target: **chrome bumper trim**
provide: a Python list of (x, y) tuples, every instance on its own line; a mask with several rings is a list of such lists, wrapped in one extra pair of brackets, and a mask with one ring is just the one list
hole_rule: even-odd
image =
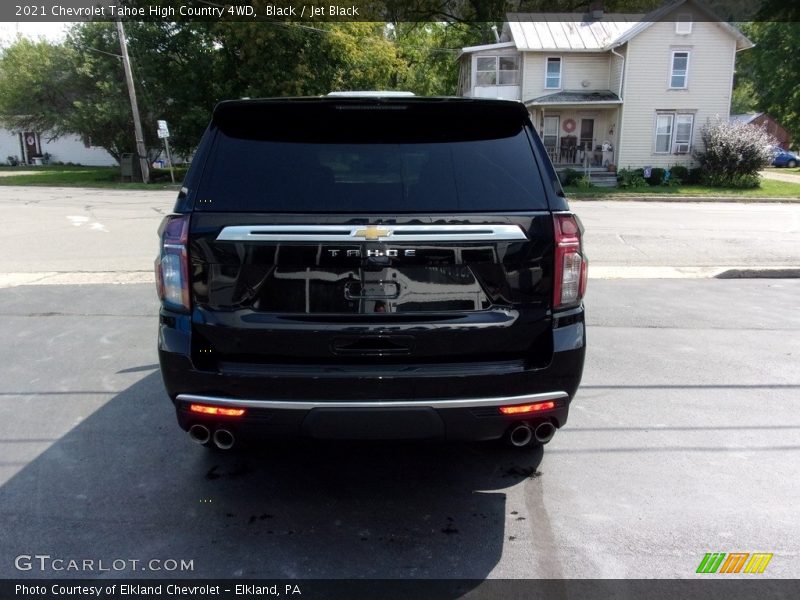
[(567, 399), (569, 395), (563, 391), (551, 392), (517, 396), (482, 398), (413, 400), (317, 401), (267, 400), (236, 399), (190, 394), (179, 394), (176, 400), (184, 402), (195, 402), (215, 406), (296, 410), (308, 410), (319, 408), (430, 408), (438, 409), (487, 407), (525, 404), (544, 401)]

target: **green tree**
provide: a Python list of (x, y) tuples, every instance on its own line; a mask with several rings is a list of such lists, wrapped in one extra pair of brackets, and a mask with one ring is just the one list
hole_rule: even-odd
[(800, 63), (792, 57), (796, 54), (797, 42), (800, 37), (800, 22), (796, 21), (767, 21), (748, 23), (743, 26), (744, 31), (757, 46), (740, 54), (738, 68), (737, 95), (745, 95), (750, 88), (754, 99), (752, 105), (754, 109), (768, 113), (790, 132), (794, 140), (800, 140)]
[[(425, 23), (348, 22), (308, 24), (276, 22), (127, 22), (126, 29), (146, 144), (153, 154), (161, 148), (155, 133), (158, 118), (170, 122), (171, 144), (178, 153), (190, 154), (202, 134), (215, 103), (226, 98), (319, 95), (336, 90), (382, 89), (408, 89), (419, 94), (455, 94), (458, 74), (457, 53), (461, 47), (481, 42), (485, 27), (470, 24), (437, 22)], [(0, 56), (0, 114), (10, 126), (48, 132), (52, 137), (76, 133), (107, 149), (115, 157), (135, 150), (133, 128), (115, 24), (97, 22), (75, 24), (63, 44), (20, 39)]]
[(758, 100), (753, 86), (752, 81), (741, 76), (737, 75), (735, 85), (733, 90), (730, 110), (731, 114), (742, 114), (756, 112), (758, 105)]
[(0, 58), (0, 116), (6, 126), (22, 130), (49, 131), (55, 136), (65, 133), (63, 118), (64, 111), (69, 110), (76, 97), (74, 87), (73, 55), (69, 48), (42, 40), (34, 41), (20, 37), (16, 42), (5, 50)]

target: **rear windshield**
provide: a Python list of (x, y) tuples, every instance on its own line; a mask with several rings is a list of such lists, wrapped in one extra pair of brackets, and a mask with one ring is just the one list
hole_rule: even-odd
[(347, 111), (312, 116), (311, 120), (299, 120), (294, 130), (287, 119), (242, 119), (213, 128), (214, 142), (197, 193), (196, 210), (320, 213), (487, 212), (547, 209), (540, 175), (523, 121), (499, 126), (441, 121), (428, 113), (416, 114), (390, 110)]

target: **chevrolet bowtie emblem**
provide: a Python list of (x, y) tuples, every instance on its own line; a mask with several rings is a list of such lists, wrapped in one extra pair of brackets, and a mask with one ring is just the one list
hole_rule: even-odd
[(381, 238), (390, 235), (390, 230), (386, 228), (370, 225), (365, 228), (356, 230), (353, 235), (355, 237), (360, 237), (366, 240), (377, 240)]

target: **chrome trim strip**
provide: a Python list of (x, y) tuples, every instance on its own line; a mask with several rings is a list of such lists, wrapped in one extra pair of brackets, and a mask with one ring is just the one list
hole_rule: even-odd
[(179, 394), (176, 399), (186, 402), (197, 402), (210, 405), (246, 408), (254, 408), (308, 410), (319, 408), (430, 408), (436, 409), (489, 407), (522, 404), (552, 400), (568, 399), (568, 394), (563, 391), (550, 392), (518, 396), (483, 398), (413, 400), (349, 401), (302, 401), (280, 400), (258, 400), (234, 399), (191, 394)]
[(216, 239), (220, 241), (239, 241), (243, 242), (262, 241), (292, 242), (301, 241), (314, 243), (319, 242), (335, 242), (356, 243), (368, 241), (379, 242), (395, 241), (400, 242), (465, 241), (522, 241), (528, 239), (520, 226), (507, 224), (490, 224), (486, 225), (466, 224), (418, 225), (381, 225), (249, 225), (224, 227)]

